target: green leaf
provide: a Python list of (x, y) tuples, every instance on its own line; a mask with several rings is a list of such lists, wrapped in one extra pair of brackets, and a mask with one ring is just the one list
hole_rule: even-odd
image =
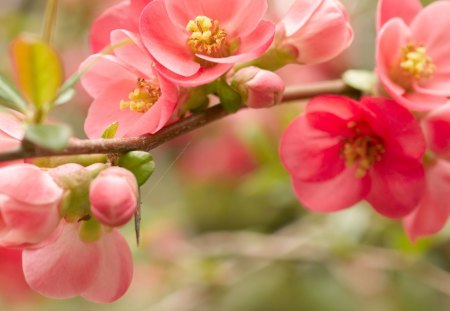
[(0, 97), (5, 101), (1, 103), (4, 106), (18, 111), (24, 113), (26, 113), (27, 104), (26, 101), (25, 101), (14, 87), (14, 86), (9, 83), (4, 77), (0, 75)]
[(12, 43), (11, 51), (13, 60), (17, 74), (20, 87), (27, 100), (35, 105), (39, 109), (49, 110), (57, 94), (63, 79), (63, 71), (61, 63), (57, 54), (51, 47), (40, 39), (29, 35), (22, 35)]
[(368, 93), (372, 91), (375, 86), (376, 82), (376, 76), (373, 71), (361, 70), (349, 70), (343, 73), (342, 78), (346, 84), (350, 86), (355, 89)]
[(101, 138), (105, 139), (109, 139), (114, 138), (118, 128), (119, 124), (117, 121), (111, 124), (106, 128), (101, 137)]
[(154, 162), (151, 154), (147, 152), (143, 151), (131, 151), (124, 154), (120, 157), (118, 162), (119, 166), (127, 169), (132, 172), (135, 176), (139, 186), (143, 185), (153, 173), (155, 166), (155, 162)]
[(215, 93), (219, 98), (221, 103), (225, 109), (229, 112), (237, 112), (242, 105), (242, 98), (240, 94), (230, 86), (222, 79), (214, 81), (213, 84)]
[(58, 97), (55, 99), (54, 104), (56, 105), (60, 105), (64, 104), (68, 102), (73, 98), (75, 94), (75, 90), (72, 88), (69, 89), (62, 93), (58, 94)]
[(34, 124), (28, 126), (25, 133), (25, 139), (35, 144), (50, 150), (58, 151), (64, 149), (68, 144), (69, 138), (71, 137), (72, 133), (71, 129), (67, 125), (47, 124)]

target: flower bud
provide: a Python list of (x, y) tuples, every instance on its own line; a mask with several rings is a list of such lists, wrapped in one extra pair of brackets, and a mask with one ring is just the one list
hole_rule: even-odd
[(276, 74), (270, 71), (260, 69), (252, 66), (253, 67), (247, 67), (240, 70), (232, 77), (231, 85), (238, 90), (247, 106), (253, 108), (266, 108), (280, 103), (282, 98), (285, 86), (283, 80)]
[(132, 217), (136, 210), (138, 202), (138, 188), (136, 179), (132, 173), (125, 169), (120, 167), (110, 167), (100, 173), (94, 181), (92, 181), (90, 188), (90, 199), (92, 215), (103, 224), (112, 227), (120, 226), (126, 224)]
[(276, 35), (276, 44), (277, 48), (283, 51), (289, 52), (296, 57), (297, 62), (304, 64), (322, 63), (335, 57), (339, 54), (351, 44), (353, 37), (353, 31), (348, 19), (348, 15), (343, 5), (337, 0), (318, 0), (312, 1), (296, 0), (286, 15), (277, 26)]
[(30, 164), (19, 164), (0, 168), (0, 245), (7, 246), (26, 246), (39, 243), (46, 239), (57, 227), (60, 221), (60, 216), (58, 210), (58, 206), (61, 200), (63, 194), (63, 190), (54, 181), (49, 174)]

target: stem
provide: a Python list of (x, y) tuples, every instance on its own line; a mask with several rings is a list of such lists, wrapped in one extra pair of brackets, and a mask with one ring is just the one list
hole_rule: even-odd
[[(67, 148), (56, 152), (47, 150), (35, 145), (23, 145), (18, 149), (0, 153), (0, 161), (39, 157), (90, 154), (99, 154), (122, 153), (135, 150), (149, 151), (169, 141), (203, 126), (232, 114), (224, 109), (222, 105), (216, 105), (207, 109), (200, 113), (189, 116), (165, 127), (155, 134), (136, 137), (107, 139), (77, 140), (72, 140)], [(287, 89), (283, 98), (283, 102), (308, 99), (308, 98), (324, 94), (353, 94), (355, 91), (349, 87), (341, 80), (331, 80)]]
[(47, 4), (45, 12), (44, 22), (42, 34), (42, 38), (46, 43), (50, 44), (51, 40), (53, 26), (55, 22), (57, 13), (58, 0), (47, 0)]

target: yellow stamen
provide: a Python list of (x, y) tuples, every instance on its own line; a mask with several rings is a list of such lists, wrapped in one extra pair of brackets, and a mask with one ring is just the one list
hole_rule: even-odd
[(372, 134), (363, 134), (357, 123), (350, 121), (347, 128), (353, 129), (355, 135), (354, 137), (345, 139), (343, 147), (341, 150), (342, 155), (344, 158), (347, 167), (349, 167), (357, 164), (356, 177), (361, 178), (365, 176), (367, 172), (374, 164), (376, 162), (380, 160), (382, 155), (385, 151), (384, 146), (380, 138)]
[(206, 16), (197, 16), (194, 20), (190, 20), (185, 28), (190, 34), (187, 44), (195, 54), (201, 54), (214, 57), (222, 57), (229, 56), (230, 52), (229, 45), (227, 40), (227, 34), (225, 30), (219, 27), (219, 22), (216, 20), (212, 20)]
[(138, 78), (137, 83), (137, 87), (133, 91), (129, 93), (128, 97), (129, 101), (123, 100), (119, 103), (120, 109), (121, 110), (129, 109), (134, 112), (144, 113), (148, 111), (157, 101), (161, 95), (161, 91), (157, 82), (155, 81), (146, 80), (142, 78)]
[(424, 79), (431, 78), (436, 69), (436, 67), (433, 63), (431, 58), (427, 56), (426, 48), (422, 46), (418, 46), (410, 43), (403, 47), (401, 51), (400, 57), (400, 66), (405, 73), (409, 75), (415, 79)]

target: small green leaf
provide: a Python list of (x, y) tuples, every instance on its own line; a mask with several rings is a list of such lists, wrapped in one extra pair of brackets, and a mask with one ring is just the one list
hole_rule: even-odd
[(72, 133), (71, 129), (67, 125), (47, 124), (34, 124), (28, 126), (25, 133), (25, 139), (35, 144), (54, 151), (61, 150), (65, 148), (68, 144), (69, 138), (71, 137)]
[(0, 97), (5, 101), (2, 101), (2, 105), (9, 108), (16, 110), (23, 113), (26, 113), (27, 104), (25, 100), (21, 96), (17, 90), (2, 76), (0, 74)]
[(143, 185), (153, 173), (155, 166), (155, 162), (154, 162), (151, 154), (147, 152), (143, 151), (131, 151), (124, 154), (120, 157), (118, 162), (119, 166), (127, 169), (132, 172), (135, 176), (139, 186)]
[(68, 102), (73, 98), (75, 94), (75, 91), (72, 87), (64, 92), (58, 95), (54, 102), (55, 105), (60, 105), (64, 104)]
[(29, 35), (22, 35), (13, 42), (11, 48), (12, 56), (18, 78), (19, 84), (23, 93), (29, 102), (33, 103), (39, 109), (44, 108), (48, 110), (57, 94), (63, 78), (63, 71), (61, 63), (57, 54), (51, 47), (40, 39)]
[(109, 139), (114, 138), (118, 128), (119, 124), (117, 121), (111, 124), (106, 128), (101, 137), (101, 138), (105, 139)]
[(242, 98), (240, 94), (230, 86), (222, 79), (218, 79), (213, 83), (214, 87), (214, 92), (219, 98), (221, 103), (225, 109), (229, 112), (236, 112), (242, 105)]
[(375, 86), (376, 82), (376, 76), (374, 72), (365, 70), (349, 70), (343, 73), (342, 78), (346, 84), (350, 86), (355, 89), (368, 93), (372, 91)]

